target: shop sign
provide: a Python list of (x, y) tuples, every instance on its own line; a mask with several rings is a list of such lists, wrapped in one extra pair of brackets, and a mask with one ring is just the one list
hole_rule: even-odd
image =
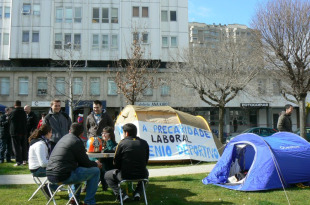
[(32, 101), (32, 107), (50, 107), (51, 106), (51, 102), (49, 101)]
[(136, 102), (135, 105), (142, 106), (167, 106), (170, 104), (167, 102)]
[(269, 103), (241, 103), (240, 105), (241, 107), (250, 108), (258, 108), (265, 107), (269, 107)]

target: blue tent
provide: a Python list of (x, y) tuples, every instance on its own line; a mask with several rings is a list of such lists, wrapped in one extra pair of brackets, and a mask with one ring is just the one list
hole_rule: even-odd
[(6, 106), (5, 106), (1, 104), (0, 105), (0, 112), (4, 113), (5, 111)]
[[(310, 143), (299, 136), (292, 133), (284, 132), (279, 132), (267, 137), (263, 137), (250, 133), (242, 134), (236, 137), (228, 143), (221, 157), (209, 175), (201, 181), (205, 184), (213, 184), (227, 188), (243, 191), (256, 191), (261, 190), (276, 189), (289, 186), (291, 184), (306, 182), (310, 182)], [(246, 175), (241, 183), (228, 183), (227, 179), (237, 173), (231, 173), (231, 165), (235, 165), (236, 161), (241, 171), (247, 171)]]

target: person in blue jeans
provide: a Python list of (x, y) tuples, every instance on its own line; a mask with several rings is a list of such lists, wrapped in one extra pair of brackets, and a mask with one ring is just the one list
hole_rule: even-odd
[[(97, 160), (96, 162), (89, 160), (85, 150), (84, 144), (81, 138), (83, 135), (83, 125), (78, 123), (73, 123), (70, 129), (70, 133), (61, 138), (56, 145), (52, 152), (47, 166), (46, 173), (48, 180), (53, 183), (62, 184), (73, 184), (72, 188), (74, 192), (81, 183), (85, 181), (87, 182), (86, 195), (84, 199), (84, 204), (91, 205), (96, 204), (95, 195), (98, 187), (98, 183), (100, 176), (100, 169), (102, 168), (102, 164)], [(79, 201), (80, 190), (76, 193), (76, 197)], [(75, 200), (71, 200), (70, 204), (75, 204)]]

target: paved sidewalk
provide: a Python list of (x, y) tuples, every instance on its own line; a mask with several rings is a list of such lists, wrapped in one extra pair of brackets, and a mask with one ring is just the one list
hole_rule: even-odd
[[(216, 164), (210, 164), (206, 165), (193, 165), (181, 167), (170, 168), (150, 169), (149, 170), (150, 177), (171, 176), (189, 174), (194, 174), (211, 172), (211, 171), (215, 165)], [(0, 185), (15, 184), (34, 184), (34, 182), (31, 174), (25, 174), (23, 175), (0, 175)]]

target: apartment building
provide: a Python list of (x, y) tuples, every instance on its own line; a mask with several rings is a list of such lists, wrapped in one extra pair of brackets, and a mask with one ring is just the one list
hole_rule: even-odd
[[(141, 46), (148, 55), (147, 59), (159, 61), (161, 65), (161, 69), (165, 69), (166, 63), (170, 61), (170, 54), (175, 53), (180, 49), (188, 47), (188, 2), (183, 0), (131, 0), (127, 1), (119, 0), (21, 0), (0, 0), (0, 61), (1, 65), (0, 72), (0, 103), (11, 107), (16, 99), (22, 100), (23, 105), (28, 104), (32, 105), (34, 110), (40, 112), (47, 110), (50, 100), (55, 97), (66, 100), (64, 93), (68, 93), (66, 66), (58, 64), (63, 60), (78, 61), (78, 65), (75, 69), (73, 79), (73, 93), (76, 99), (81, 99), (87, 103), (95, 99), (101, 100), (106, 104), (106, 108), (112, 115), (126, 105), (125, 99), (118, 93), (113, 77), (108, 71), (115, 66), (118, 60), (126, 59), (133, 41), (141, 38)], [(142, 103), (151, 104), (170, 104), (171, 98), (169, 85), (163, 85), (147, 93)], [(86, 108), (83, 113), (88, 113), (90, 109)]]

